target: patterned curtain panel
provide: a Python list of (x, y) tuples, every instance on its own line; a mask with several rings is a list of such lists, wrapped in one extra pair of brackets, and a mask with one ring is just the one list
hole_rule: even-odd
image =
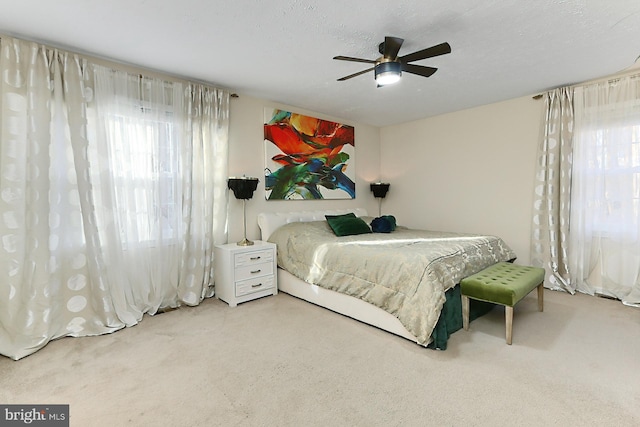
[(573, 104), (573, 94), (571, 88), (560, 88), (545, 94), (545, 107), (544, 130), (543, 137), (538, 149), (536, 170), (531, 245), (531, 263), (536, 266), (545, 267), (547, 274), (546, 287), (573, 293), (575, 289), (571, 283), (568, 262), (568, 251), (572, 155), (572, 142), (574, 121)]
[(71, 53), (3, 36), (0, 42), (0, 120), (1, 125), (0, 176), (0, 354), (17, 359), (33, 353), (57, 337), (105, 334), (139, 322), (144, 313), (152, 314), (163, 308), (196, 304), (213, 293), (213, 244), (226, 241), (226, 193), (229, 93), (203, 86), (152, 79), (99, 67)]

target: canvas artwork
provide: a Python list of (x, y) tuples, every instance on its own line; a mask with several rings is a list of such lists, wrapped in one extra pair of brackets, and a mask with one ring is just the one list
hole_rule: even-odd
[(351, 199), (355, 199), (355, 152), (354, 127), (346, 125), (277, 109), (265, 108), (264, 120), (265, 168), (265, 192), (267, 200)]

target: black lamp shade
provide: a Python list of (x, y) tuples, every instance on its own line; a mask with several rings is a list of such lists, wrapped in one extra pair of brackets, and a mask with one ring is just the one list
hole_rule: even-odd
[(386, 195), (389, 189), (390, 185), (389, 183), (371, 183), (370, 186), (371, 191), (374, 193), (374, 197), (379, 198), (385, 198)]
[(236, 199), (243, 199), (247, 200), (252, 198), (253, 194), (257, 187), (259, 181), (258, 178), (248, 177), (242, 177), (238, 178), (232, 177), (228, 179), (228, 188), (232, 190)]

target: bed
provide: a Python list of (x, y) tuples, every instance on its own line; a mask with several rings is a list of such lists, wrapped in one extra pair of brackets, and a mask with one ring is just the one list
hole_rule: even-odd
[[(493, 236), (414, 230), (399, 226), (392, 233), (370, 233), (337, 237), (327, 223), (325, 215), (337, 216), (351, 213), (369, 223), (373, 218), (367, 216), (366, 210), (359, 208), (346, 210), (306, 211), (282, 213), (262, 213), (257, 216), (262, 238), (276, 244), (278, 249), (278, 286), (281, 291), (400, 336), (427, 347), (445, 349), (448, 336), (463, 326), (458, 282), (462, 279), (500, 261), (512, 261), (516, 256), (501, 238)], [(491, 306), (479, 303), (471, 309), (471, 319), (490, 310)]]

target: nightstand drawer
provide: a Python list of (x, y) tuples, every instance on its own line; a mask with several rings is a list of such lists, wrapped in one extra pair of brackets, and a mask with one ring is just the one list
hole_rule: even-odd
[(255, 277), (258, 277), (268, 275), (273, 275), (273, 262), (263, 262), (254, 264), (236, 267), (235, 274), (235, 280), (239, 281)]
[(268, 276), (266, 277), (259, 277), (251, 279), (236, 283), (236, 297), (238, 297), (252, 293), (272, 288), (274, 287), (274, 276)]
[(239, 267), (249, 265), (266, 262), (273, 262), (273, 257), (274, 251), (269, 249), (269, 250), (256, 251), (245, 253), (240, 253), (235, 255), (235, 267)]

